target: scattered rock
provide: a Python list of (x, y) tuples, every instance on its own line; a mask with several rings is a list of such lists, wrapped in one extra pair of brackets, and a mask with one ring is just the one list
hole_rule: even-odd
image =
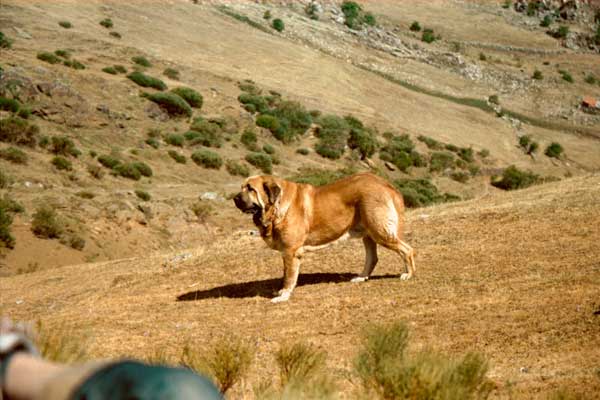
[(161, 108), (155, 103), (151, 102), (148, 102), (144, 110), (147, 115), (151, 118), (158, 121), (163, 122), (169, 120), (169, 116), (168, 113)]
[(24, 30), (21, 29), (17, 27), (15, 27), (13, 28), (18, 36), (24, 39), (30, 40), (32, 38), (31, 34), (30, 34)]
[(384, 164), (387, 169), (391, 171), (395, 171), (396, 169), (396, 167), (390, 162), (386, 161)]

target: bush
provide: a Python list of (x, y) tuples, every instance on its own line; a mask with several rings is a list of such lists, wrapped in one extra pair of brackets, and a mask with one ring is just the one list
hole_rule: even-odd
[(60, 58), (55, 55), (55, 54), (48, 52), (43, 52), (37, 53), (37, 59), (47, 62), (51, 64), (57, 64), (61, 62)]
[(116, 165), (113, 169), (114, 174), (130, 179), (135, 180), (140, 180), (142, 175), (139, 169), (132, 163), (121, 163)]
[(109, 18), (105, 18), (99, 22), (100, 25), (108, 29), (113, 27), (113, 23), (111, 19)]
[(272, 21), (272, 28), (279, 32), (282, 32), (285, 28), (284, 22), (281, 19), (277, 18)]
[(209, 201), (202, 200), (198, 200), (190, 206), (190, 208), (199, 221), (203, 223), (206, 222), (207, 218), (213, 214), (214, 214), (214, 208)]
[(498, 180), (493, 178), (492, 185), (503, 190), (513, 190), (525, 188), (542, 182), (539, 176), (529, 171), (524, 171), (520, 170), (513, 165), (511, 165), (503, 171), (502, 177)]
[(553, 37), (563, 39), (567, 37), (569, 33), (570, 30), (568, 26), (563, 26), (560, 26), (556, 32), (555, 31)]
[(1, 170), (0, 171), (0, 189), (4, 189), (8, 187), (11, 184), (12, 180), (10, 177)]
[(487, 61), (487, 56), (482, 52), (480, 52), (479, 57), (480, 61)]
[(472, 149), (473, 148), (460, 148), (457, 154), (460, 158), (468, 163), (474, 162), (474, 153)]
[(102, 155), (98, 157), (98, 161), (105, 167), (110, 169), (114, 169), (117, 165), (121, 164), (121, 161), (111, 156), (107, 155)]
[(563, 80), (568, 81), (566, 82), (573, 83), (574, 81), (574, 80), (572, 76), (568, 71), (564, 70), (559, 70), (559, 72), (561, 75)]
[[(279, 140), (285, 143), (289, 143), (298, 136), (303, 134), (310, 126), (312, 122), (312, 117), (309, 111), (300, 103), (293, 101), (281, 101), (274, 106), (270, 113), (279, 119), (280, 125), (279, 129), (272, 131), (275, 137)], [(286, 130), (282, 131), (283, 127)]]
[(272, 174), (272, 159), (269, 155), (262, 153), (254, 152), (246, 155), (245, 160), (252, 165), (258, 168), (263, 172), (267, 174)]
[(201, 145), (207, 147), (221, 148), (223, 141), (219, 126), (214, 123), (206, 121), (201, 121), (193, 124), (190, 128), (194, 129), (185, 133), (184, 136), (190, 143), (192, 145)]
[(263, 14), (263, 18), (266, 20), (270, 20), (272, 16), (270, 10), (266, 10)]
[(145, 87), (151, 87), (161, 91), (168, 89), (165, 83), (159, 79), (146, 75), (143, 72), (135, 71), (127, 75), (127, 79), (128, 78), (140, 86)]
[(306, 155), (310, 154), (310, 150), (307, 148), (300, 148), (296, 150), (296, 152), (297, 154)]
[(62, 237), (61, 236), (60, 242), (63, 244), (80, 251), (85, 247), (85, 239), (72, 232), (70, 232)]
[(256, 134), (253, 130), (249, 129), (246, 129), (242, 134), (240, 139), (242, 144), (249, 150), (253, 151), (257, 151), (258, 149), (257, 142), (258, 142)]
[(137, 161), (130, 164), (139, 171), (141, 175), (145, 177), (149, 177), (153, 176), (153, 172), (150, 166), (145, 163), (140, 161)]
[(171, 90), (172, 93), (174, 93), (182, 98), (192, 107), (200, 109), (203, 104), (203, 99), (202, 95), (195, 90), (191, 88), (185, 87), (178, 87)]
[(413, 355), (407, 355), (408, 339), (408, 328), (402, 322), (388, 325), (375, 325), (366, 330), (362, 342), (362, 347), (354, 363), (355, 369), (368, 395), (373, 395), (385, 399), (446, 399), (450, 400), (471, 399), (486, 399), (494, 387), (493, 382), (486, 378), (488, 367), (484, 358), (477, 354), (469, 353), (457, 360), (452, 360), (428, 350), (423, 350)]
[(75, 193), (77, 196), (82, 198), (85, 199), (90, 199), (90, 200), (96, 197), (96, 194), (90, 191), (84, 191), (86, 190)]
[(301, 168), (297, 174), (288, 178), (290, 180), (299, 183), (309, 184), (315, 186), (320, 186), (328, 184), (345, 177), (356, 173), (358, 171), (353, 168), (345, 168), (334, 171), (314, 168)]
[(263, 152), (264, 152), (269, 155), (273, 156), (275, 153), (276, 152), (274, 147), (273, 146), (269, 144), (264, 144), (262, 148)]
[(363, 16), (362, 20), (366, 25), (371, 26), (375, 26), (376, 24), (376, 20), (375, 16), (371, 13), (370, 12), (366, 12)]
[(73, 25), (68, 21), (59, 21), (58, 24), (62, 27), (66, 29), (68, 29), (72, 28)]
[(14, 113), (15, 113), (19, 110), (20, 106), (19, 102), (16, 100), (7, 98), (0, 96), (0, 110), (8, 111)]
[[(248, 93), (243, 93), (238, 96), (238, 101), (246, 106), (246, 109), (251, 112), (258, 112), (262, 113), (268, 111), (268, 106), (267, 102), (264, 97), (256, 94)], [(253, 111), (248, 110), (248, 106), (252, 106)]]
[(458, 172), (452, 172), (450, 175), (451, 179), (461, 183), (466, 183), (469, 179), (471, 175), (469, 173), (461, 171), (456, 171)]
[(164, 75), (171, 79), (175, 80), (179, 80), (180, 78), (179, 71), (175, 69), (171, 68), (167, 68), (163, 71), (163, 75)]
[(114, 67), (108, 66), (109, 67), (104, 67), (102, 70), (103, 72), (114, 75), (117, 75), (118, 73)]
[(448, 152), (433, 152), (431, 155), (430, 167), (429, 168), (431, 172), (440, 172), (446, 170), (444, 169), (453, 168), (455, 161), (453, 154)]
[(316, 153), (324, 157), (332, 159), (339, 159), (344, 153), (349, 134), (350, 126), (347, 120), (334, 115), (325, 115), (320, 117), (317, 121), (319, 128), (315, 135), (318, 137), (318, 141), (315, 146)]
[(74, 142), (69, 138), (65, 136), (53, 136), (51, 140), (49, 151), (57, 155), (78, 157), (82, 153), (75, 146)]
[(71, 55), (69, 51), (61, 49), (58, 49), (54, 51), (54, 54), (59, 57), (66, 59), (69, 59)]
[(564, 152), (564, 148), (560, 144), (556, 142), (552, 142), (545, 150), (544, 154), (550, 157), (560, 159)]
[(145, 141), (145, 143), (149, 145), (155, 149), (158, 149), (160, 145), (159, 144), (158, 140), (154, 138), (147, 138)]
[(192, 117), (193, 112), (189, 104), (181, 97), (174, 93), (168, 93), (159, 92), (155, 93), (149, 94), (146, 97), (151, 101), (159, 105), (163, 109), (171, 116), (181, 116)]
[(90, 175), (96, 179), (102, 179), (104, 176), (104, 172), (100, 166), (93, 164), (88, 164), (87, 166), (87, 170)]
[(379, 144), (372, 130), (368, 129), (352, 128), (350, 131), (350, 136), (347, 143), (350, 149), (358, 149), (361, 155), (361, 159), (364, 159), (370, 157), (378, 150)]
[(179, 134), (167, 134), (164, 139), (166, 143), (170, 145), (179, 147), (183, 147), (185, 141), (185, 137), (183, 135)]
[(426, 144), (426, 146), (430, 149), (442, 149), (444, 148), (443, 143), (440, 142), (432, 138), (422, 135), (420, 135), (416, 138), (420, 141)]
[(427, 29), (427, 28), (423, 31), (421, 39), (423, 42), (430, 43), (434, 42), (437, 39), (432, 29)]
[(2, 207), (0, 207), (0, 249), (4, 247), (10, 249), (14, 248), (15, 242), (16, 242), (14, 237), (11, 233), (10, 227), (13, 221), (13, 217), (9, 213), (9, 212)]
[(13, 41), (11, 39), (4, 35), (4, 33), (0, 31), (0, 48), (10, 49), (12, 46)]
[(414, 150), (415, 146), (410, 137), (406, 134), (399, 136), (392, 136), (388, 143), (380, 151), (380, 158), (385, 161), (391, 162), (402, 171), (407, 171), (410, 166), (422, 166), (424, 163), (420, 154)]
[(17, 164), (26, 164), (28, 160), (28, 157), (26, 153), (19, 149), (14, 147), (8, 147), (0, 150), (0, 158), (11, 162)]
[(136, 189), (135, 192), (136, 196), (143, 201), (150, 201), (151, 199), (151, 195), (147, 192), (143, 190)]
[(124, 66), (120, 65), (113, 65), (114, 69), (119, 73), (127, 73), (127, 69)]
[(120, 33), (115, 31), (111, 31), (110, 33), (109, 31), (109, 35), (118, 39), (122, 39), (120, 38), (122, 37)]
[(544, 27), (548, 27), (552, 24), (553, 20), (553, 19), (550, 15), (546, 15), (540, 23), (540, 26)]
[(31, 224), (31, 229), (35, 236), (48, 239), (57, 238), (63, 233), (64, 229), (55, 211), (48, 205), (44, 205), (37, 208), (33, 216)]
[(451, 201), (459, 199), (455, 196), (447, 193), (442, 195), (439, 192), (436, 186), (432, 184), (429, 180), (423, 179), (409, 180), (411, 179), (394, 180), (394, 185), (396, 188), (403, 196), (406, 207), (411, 208), (421, 207), (443, 202)]
[(519, 138), (519, 145), (523, 150), (526, 154), (530, 155), (535, 153), (539, 147), (538, 143), (532, 140), (532, 138), (528, 135), (524, 135)]
[(287, 384), (302, 383), (307, 382), (316, 377), (322, 374), (325, 365), (326, 353), (312, 345), (304, 343), (299, 343), (289, 346), (284, 345), (280, 348), (275, 355), (275, 359), (280, 371), (280, 377), (281, 385), (285, 387)]
[(193, 352), (189, 345), (185, 346), (181, 360), (182, 364), (200, 373), (207, 374), (212, 377), (222, 394), (224, 394), (237, 383), (241, 381), (244, 376), (248, 371), (254, 357), (253, 350), (243, 341), (236, 337), (222, 338), (212, 345), (211, 349), (207, 352)]
[(67, 159), (61, 156), (55, 156), (51, 161), (52, 164), (59, 170), (64, 170), (71, 171), (72, 169), (72, 162)]
[(192, 154), (191, 158), (196, 164), (205, 168), (214, 169), (220, 169), (223, 163), (223, 161), (219, 154), (208, 150), (198, 150)]
[(33, 147), (36, 145), (39, 132), (39, 128), (37, 125), (31, 124), (26, 120), (19, 117), (9, 117), (0, 120), (0, 141), (26, 146)]
[(248, 177), (250, 173), (250, 172), (247, 166), (237, 162), (233, 160), (228, 160), (226, 163), (226, 168), (229, 174), (236, 176)]
[(421, 30), (421, 27), (418, 21), (414, 21), (411, 25), (409, 29), (412, 31), (413, 31), (417, 32)]
[(532, 77), (534, 80), (541, 80), (543, 79), (543, 75), (542, 72), (536, 69), (533, 74)]
[(73, 59), (74, 60), (67, 60), (63, 61), (63, 65), (70, 67), (77, 70), (82, 70), (86, 68), (85, 65), (78, 61)]
[(597, 80), (595, 76), (591, 74), (590, 74), (585, 77), (585, 82), (592, 85), (596, 84)]
[(187, 163), (187, 160), (185, 156), (179, 153), (174, 150), (169, 150), (168, 153), (169, 156), (178, 163), (183, 164)]

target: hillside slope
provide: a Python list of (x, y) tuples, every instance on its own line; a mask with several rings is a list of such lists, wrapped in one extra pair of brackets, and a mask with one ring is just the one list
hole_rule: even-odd
[(289, 303), (274, 305), (267, 300), (279, 286), (281, 266), (277, 253), (267, 250), (260, 239), (243, 231), (228, 237), (215, 236), (212, 240), (180, 253), (157, 253), (138, 258), (70, 266), (1, 279), (0, 312), (19, 320), (42, 320), (47, 328), (69, 333), (70, 338), (85, 337), (92, 357), (130, 356), (148, 358), (160, 353), (176, 363), (186, 342), (202, 350), (219, 337), (235, 333), (256, 345), (256, 357), (248, 380), (233, 389), (232, 398), (251, 398), (252, 386), (276, 374), (272, 353), (283, 343), (306, 340), (328, 351), (328, 365), (345, 394), (350, 394), (359, 382), (347, 380), (363, 326), (369, 323), (403, 320), (411, 327), (411, 349), (433, 347), (451, 355), (473, 350), (483, 353), (491, 362), (490, 376), (497, 385), (493, 398), (544, 398), (561, 387), (587, 398), (597, 398), (600, 388), (597, 369), (600, 364), (600, 337), (598, 329), (600, 258), (600, 177), (596, 174), (482, 199), (409, 211), (407, 218), (408, 240), (418, 251), (416, 279), (406, 282), (399, 281), (399, 259), (383, 249), (373, 279), (363, 284), (352, 284), (347, 280), (361, 269), (363, 253), (361, 241), (348, 241), (307, 257), (301, 270), (300, 283)]

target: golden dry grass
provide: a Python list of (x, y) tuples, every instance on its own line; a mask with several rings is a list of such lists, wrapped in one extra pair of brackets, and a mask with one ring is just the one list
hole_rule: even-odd
[(399, 259), (384, 249), (373, 280), (363, 284), (351, 284), (347, 280), (361, 269), (363, 252), (360, 241), (349, 241), (306, 258), (298, 286), (290, 302), (274, 306), (267, 300), (278, 287), (281, 272), (279, 255), (266, 249), (258, 238), (242, 233), (230, 237), (217, 237), (176, 260), (176, 254), (150, 254), (145, 257), (65, 267), (0, 279), (0, 310), (18, 320), (42, 319), (47, 327), (67, 328), (76, 333), (91, 334), (89, 352), (92, 357), (132, 356), (145, 358), (160, 347), (168, 358), (177, 359), (186, 343), (207, 343), (233, 332), (256, 344), (256, 358), (247, 380), (231, 389), (231, 398), (252, 398), (252, 386), (277, 373), (274, 355), (281, 345), (297, 339), (313, 343), (328, 352), (328, 367), (348, 397), (359, 384), (355, 377), (347, 380), (359, 344), (362, 327), (371, 322), (406, 321), (411, 329), (411, 349), (431, 347), (454, 356), (472, 350), (484, 354), (491, 363), (490, 376), (498, 386), (493, 398), (543, 398), (561, 386), (592, 399), (600, 393), (600, 332), (599, 327), (600, 245), (600, 176), (593, 175), (460, 203), (415, 210), (408, 213), (408, 240), (418, 251), (416, 279), (406, 282), (399, 281)]

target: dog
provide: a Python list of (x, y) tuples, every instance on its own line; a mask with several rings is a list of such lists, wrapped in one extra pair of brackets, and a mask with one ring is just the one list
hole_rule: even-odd
[(378, 243), (402, 256), (406, 271), (399, 278), (406, 281), (415, 275), (414, 249), (403, 241), (404, 204), (402, 195), (383, 179), (370, 173), (359, 173), (320, 187), (292, 182), (278, 177), (266, 175), (246, 178), (240, 191), (233, 199), (236, 207), (242, 211), (253, 215), (253, 220), (263, 239), (269, 247), (282, 253), (283, 261), (283, 286), (272, 302), (288, 301), (297, 283), (301, 258), (304, 252), (323, 248), (337, 240), (349, 237), (362, 238), (366, 252), (366, 257), (363, 272), (351, 282), (363, 282), (368, 280), (378, 260), (377, 251)]

